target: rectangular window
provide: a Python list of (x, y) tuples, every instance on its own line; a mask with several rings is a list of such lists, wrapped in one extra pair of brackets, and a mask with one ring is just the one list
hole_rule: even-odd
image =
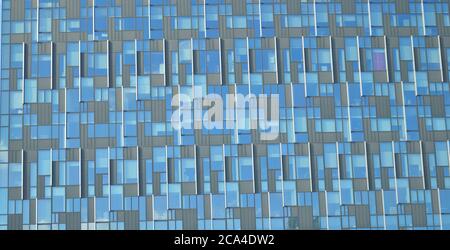
[(239, 179), (242, 181), (248, 181), (253, 180), (253, 167), (252, 158), (250, 157), (239, 157)]
[(23, 177), (22, 168), (22, 164), (20, 163), (17, 163), (13, 164), (9, 164), (9, 187), (21, 187), (22, 183), (22, 175)]
[(195, 181), (195, 160), (193, 159), (182, 159), (182, 163), (181, 161), (182, 167), (182, 181), (185, 182), (191, 182)]
[(95, 55), (95, 75), (106, 75), (107, 71), (108, 63), (108, 59), (107, 54), (102, 53), (98, 53), (96, 54)]
[(242, 28), (242, 29), (247, 27), (247, 20), (246, 16), (233, 16), (233, 27), (231, 28), (235, 28), (239, 29)]
[(82, 78), (81, 81), (81, 100), (84, 101), (93, 101), (94, 99), (94, 85), (93, 78)]
[(23, 45), (21, 44), (12, 44), (11, 47), (11, 67), (16, 68), (22, 68), (23, 58)]
[(13, 139), (18, 140), (22, 139), (22, 115), (11, 115), (10, 118), (10, 139)]
[(35, 66), (39, 69), (38, 72), (38, 77), (50, 77), (51, 69), (51, 59), (50, 55), (40, 55), (38, 56), (39, 60)]
[(67, 46), (67, 64), (69, 67), (74, 66), (78, 66), (79, 62), (79, 44), (77, 43), (68, 43)]
[(353, 178), (366, 178), (366, 171), (365, 156), (359, 155), (354, 155), (352, 156), (353, 162), (352, 161), (353, 167)]
[(307, 156), (296, 156), (296, 174), (298, 179), (310, 179), (310, 170), (309, 165), (310, 167), (309, 161), (309, 157)]
[(386, 69), (386, 61), (385, 54), (383, 49), (374, 49), (372, 53), (373, 66), (373, 70), (376, 71), (385, 71)]
[(255, 72), (259, 73), (266, 72), (275, 72), (276, 70), (275, 54), (274, 50), (268, 49), (261, 50), (257, 49), (259, 50), (251, 50), (251, 54), (255, 55), (254, 56), (254, 64), (252, 67), (254, 71)]
[(144, 64), (144, 73), (147, 74), (164, 74), (164, 57), (163, 52), (147, 52), (145, 53)]
[(428, 70), (440, 70), (440, 62), (439, 49), (437, 48), (428, 48), (427, 51), (427, 57), (426, 57), (428, 65)]
[(80, 185), (80, 171), (79, 162), (75, 162), (69, 161), (66, 164), (67, 171), (66, 172), (67, 174), (66, 178), (67, 182), (67, 185)]
[(445, 142), (437, 142), (435, 143), (436, 153), (436, 165), (439, 166), (448, 166), (449, 161), (448, 157), (447, 146)]
[(80, 134), (79, 119), (79, 114), (67, 114), (67, 137), (70, 138), (79, 138)]
[(410, 38), (405, 38), (403, 37), (399, 39), (400, 49), (400, 60), (412, 60), (412, 53), (411, 42)]
[(149, 99), (150, 97), (151, 92), (150, 85), (150, 78), (147, 76), (138, 76), (138, 95), (138, 99)]
[(25, 103), (36, 103), (37, 101), (37, 81), (34, 79), (26, 79), (25, 82), (25, 89), (24, 91)]
[(207, 51), (206, 54), (206, 60), (207, 72), (210, 73), (219, 73), (220, 71), (219, 66), (220, 68), (220, 63), (219, 52), (217, 51)]
[(50, 162), (51, 157), (50, 150), (39, 150), (38, 153), (38, 175), (43, 175), (47, 176), (51, 174), (51, 160)]
[(126, 184), (132, 184), (137, 183), (138, 178), (137, 161), (135, 160), (125, 160), (124, 163), (124, 170), (125, 174), (124, 176), (124, 180)]

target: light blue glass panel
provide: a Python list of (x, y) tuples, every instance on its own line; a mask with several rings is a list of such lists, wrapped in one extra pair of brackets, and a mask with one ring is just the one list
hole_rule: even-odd
[(137, 183), (138, 178), (137, 161), (135, 160), (125, 160), (124, 162), (124, 166), (125, 176), (124, 174), (125, 183)]
[(182, 163), (181, 161), (182, 167), (182, 181), (185, 182), (190, 182), (195, 181), (195, 159), (182, 159)]
[(251, 157), (240, 157), (239, 160), (239, 169), (240, 171), (239, 176), (241, 181), (248, 181), (253, 179), (253, 169), (252, 165), (253, 165)]
[(21, 187), (22, 185), (22, 179), (23, 175), (22, 168), (22, 164), (20, 163), (16, 163), (14, 164), (10, 164), (9, 167), (9, 186), (12, 187)]
[(38, 155), (38, 174), (41, 175), (45, 175), (47, 176), (51, 174), (51, 157), (50, 150), (39, 150)]
[(79, 185), (80, 183), (80, 170), (79, 163), (77, 162), (68, 161), (66, 164), (67, 172), (66, 170), (67, 175), (66, 180), (67, 178), (67, 185)]
[(95, 200), (95, 209), (96, 209), (95, 213), (96, 217), (96, 221), (99, 222), (108, 221), (109, 219), (109, 199), (107, 198), (97, 197)]
[(38, 200), (37, 205), (37, 222), (40, 224), (52, 223), (51, 218), (52, 204), (51, 199), (45, 199), (43, 200)]

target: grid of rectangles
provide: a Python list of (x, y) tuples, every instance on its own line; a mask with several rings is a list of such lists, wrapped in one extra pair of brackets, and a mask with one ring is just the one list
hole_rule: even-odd
[[(407, 1), (355, 0), (125, 0), (1, 0), (0, 156), (0, 229), (344, 229), (353, 228), (376, 229), (450, 229), (450, 91), (450, 31), (449, 2), (445, 0), (411, 0)], [(193, 86), (202, 86), (206, 93), (263, 93), (280, 95), (280, 136), (275, 141), (262, 141), (253, 129), (198, 130), (173, 130), (170, 121), (172, 112), (171, 99), (175, 93), (192, 93)]]

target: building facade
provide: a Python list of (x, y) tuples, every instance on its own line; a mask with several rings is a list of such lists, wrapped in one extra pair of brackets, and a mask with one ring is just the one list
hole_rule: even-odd
[[(378, 0), (98, 0), (2, 0), (1, 7), (0, 152), (0, 229), (450, 229), (450, 91), (450, 29), (449, 2), (445, 0), (418, 0), (400, 1)], [(250, 128), (251, 113), (247, 105), (237, 107), (243, 114), (244, 127), (216, 129), (199, 128), (175, 129), (171, 119), (177, 107), (173, 105), (173, 97), (182, 94), (197, 99), (208, 94), (249, 94), (279, 96), (277, 138), (263, 141), (260, 128)], [(200, 88), (200, 96), (194, 96), (194, 88)]]

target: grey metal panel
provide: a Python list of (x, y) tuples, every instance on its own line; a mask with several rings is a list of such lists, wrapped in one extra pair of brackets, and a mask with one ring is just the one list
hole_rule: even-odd
[(313, 229), (315, 228), (313, 218), (313, 207), (309, 206), (300, 206), (299, 209), (300, 228), (301, 229)]
[(232, 11), (233, 15), (245, 15), (246, 11), (246, 6), (245, 2), (238, 0), (231, 0), (232, 7)]
[(353, 182), (353, 187), (355, 191), (366, 191), (368, 190), (367, 186), (368, 188), (368, 180), (364, 178), (365, 179), (355, 179), (354, 177)]
[(88, 210), (88, 222), (94, 222), (95, 214), (96, 210), (95, 212), (95, 202), (94, 198), (88, 198), (88, 208), (87, 206)]
[(124, 211), (124, 229), (127, 230), (135, 230), (139, 229), (139, 216), (138, 211)]
[(425, 205), (423, 204), (411, 204), (411, 210), (413, 226), (418, 227), (423, 227), (427, 225), (427, 220), (425, 210)]
[(355, 205), (354, 208), (355, 209), (356, 225), (359, 228), (369, 228), (370, 226), (370, 216), (369, 207), (366, 205)]
[(321, 97), (320, 101), (320, 105), (321, 109), (320, 108), (321, 113), (321, 117), (322, 117), (325, 119), (335, 119), (336, 117), (335, 110), (335, 106), (334, 97)]
[(252, 194), (253, 192), (254, 187), (253, 185), (253, 181), (240, 181), (239, 186), (239, 190), (241, 194)]
[(121, 1), (122, 3), (122, 16), (127, 17), (135, 17), (136, 15), (135, 11), (135, 7), (136, 5), (135, 0), (127, 0), (125, 1)]
[(126, 197), (137, 196), (138, 194), (138, 188), (137, 184), (124, 184), (124, 196)]
[(66, 228), (68, 230), (80, 230), (81, 228), (81, 214), (78, 212), (68, 212), (64, 213)]
[(29, 211), (29, 220), (30, 224), (36, 224), (37, 218), (37, 203), (36, 205), (37, 201), (35, 198), (34, 200), (30, 200)]
[(45, 198), (45, 176), (38, 176), (38, 180), (37, 184), (38, 182), (37, 189), (37, 197), (38, 199), (42, 199)]
[(197, 210), (195, 209), (184, 209), (183, 208), (182, 213), (183, 230), (196, 230), (198, 229), (197, 216)]
[(248, 207), (250, 208), (240, 208), (241, 228), (243, 230), (249, 230), (256, 229), (256, 216), (254, 208)]
[(79, 198), (81, 197), (80, 190), (80, 186), (67, 186), (66, 189), (66, 198)]
[(326, 193), (324, 192), (319, 192), (319, 212), (320, 216), (327, 216), (326, 199)]
[(8, 230), (22, 230), (23, 224), (23, 215), (21, 214), (8, 214), (7, 219), (7, 226)]
[(161, 194), (160, 185), (160, 174), (162, 173), (154, 173), (153, 176), (153, 181), (152, 179), (153, 187), (153, 194), (155, 195), (159, 195)]
[(432, 96), (434, 97), (430, 98), (431, 112), (433, 117), (444, 117), (445, 115), (445, 109), (444, 100), (443, 96), (439, 96)]
[(204, 215), (205, 219), (210, 219), (212, 218), (211, 209), (212, 203), (211, 205), (212, 199), (211, 201), (211, 196), (207, 195), (202, 196), (204, 197)]
[(377, 117), (382, 118), (386, 118), (391, 116), (390, 103), (389, 97), (377, 97), (375, 98), (376, 106)]
[(51, 104), (38, 104), (37, 109), (38, 107), (38, 124), (41, 125), (50, 125), (51, 123), (52, 115), (51, 108)]
[(153, 220), (153, 202), (152, 197), (147, 196), (145, 200), (146, 204), (146, 219), (149, 220)]
[(103, 175), (99, 174), (96, 174), (95, 179), (95, 195), (98, 197), (102, 197), (103, 195)]
[(196, 193), (196, 184), (195, 182), (191, 182), (187, 183), (185, 182), (181, 184), (182, 190), (182, 194), (187, 195), (195, 195)]
[(263, 193), (261, 193), (261, 202), (262, 216), (264, 217), (268, 217), (270, 212), (269, 211), (269, 193), (265, 192)]

